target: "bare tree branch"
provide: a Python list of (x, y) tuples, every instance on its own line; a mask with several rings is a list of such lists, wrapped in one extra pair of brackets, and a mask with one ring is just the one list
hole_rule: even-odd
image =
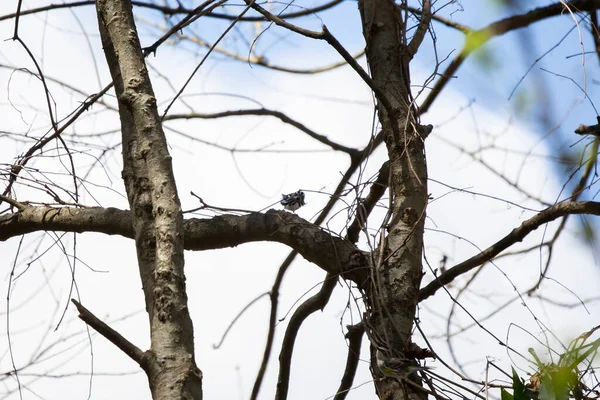
[(232, 110), (215, 113), (199, 113), (177, 114), (166, 115), (164, 121), (180, 119), (192, 119), (196, 118), (205, 119), (211, 119), (235, 116), (243, 116), (264, 115), (276, 117), (285, 123), (291, 125), (305, 133), (312, 138), (330, 147), (334, 150), (341, 151), (355, 157), (359, 155), (360, 151), (356, 149), (341, 145), (332, 141), (325, 136), (317, 133), (314, 131), (308, 128), (303, 124), (291, 118), (284, 113), (278, 111), (262, 108), (257, 109), (237, 110)]
[(407, 47), (408, 51), (411, 56), (414, 56), (417, 52), (423, 41), (426, 33), (427, 33), (431, 19), (432, 14), (431, 11), (431, 0), (423, 0), (423, 4), (421, 14), (421, 19), (417, 27), (417, 29), (413, 37)]
[[(90, 6), (95, 4), (95, 0), (86, 0), (68, 3), (51, 4), (46, 6), (21, 11), (18, 15), (23, 16), (49, 11), (68, 8), (74, 8), (84, 6)], [(176, 7), (160, 6), (162, 5), (136, 1), (131, 2), (134, 6), (156, 10), (168, 16), (180, 14), (188, 14), (194, 11), (180, 5)], [(305, 9), (300, 11), (283, 14), (279, 17), (289, 19), (301, 17), (309, 15), (332, 8), (341, 3), (344, 0), (334, 0), (317, 7)], [(230, 20), (234, 20), (237, 15), (232, 15), (217, 13), (211, 13), (210, 16), (214, 18)], [(267, 18), (260, 16), (243, 17), (240, 21), (246, 21), (250, 22), (261, 21), (265, 21)], [(6, 14), (0, 17), (0, 21), (12, 19), (16, 17), (17, 13)]]
[(144, 352), (98, 318), (77, 301), (74, 299), (70, 299), (76, 307), (79, 313), (79, 318), (85, 322), (91, 327), (121, 350), (133, 360), (139, 364), (143, 368), (145, 369)]
[(327, 304), (336, 285), (338, 280), (338, 274), (328, 273), (321, 288), (318, 293), (312, 296), (301, 304), (294, 312), (286, 329), (279, 357), (280, 367), (275, 400), (286, 400), (288, 395), (292, 356), (297, 335), (304, 321), (313, 313), (319, 310), (323, 310)]
[(362, 322), (355, 325), (347, 326), (348, 331), (345, 336), (348, 341), (348, 350), (345, 370), (337, 392), (333, 400), (344, 400), (351, 389), (360, 359), (360, 352), (362, 344), (362, 339), (364, 335), (364, 325)]
[[(185, 240), (184, 245), (186, 250), (205, 250), (232, 247), (246, 243), (261, 241), (278, 242), (289, 246), (299, 252), (309, 261), (317, 264), (327, 272), (338, 275), (342, 274), (346, 277), (360, 282), (367, 275), (365, 254), (349, 242), (331, 234), (318, 226), (309, 222), (294, 214), (284, 211), (271, 210), (265, 213), (253, 213), (246, 215), (223, 215), (208, 219), (186, 219), (183, 224)], [(21, 212), (0, 215), (0, 242), (16, 236), (39, 231), (95, 232), (122, 236), (128, 238), (134, 238), (131, 212), (114, 208), (64, 208), (26, 206)]]
[(363, 202), (359, 200), (355, 218), (349, 226), (347, 230), (347, 239), (352, 243), (356, 243), (359, 238), (360, 231), (366, 227), (366, 223), (369, 216), (385, 192), (388, 186), (389, 176), (389, 161), (386, 161), (380, 168), (377, 178), (373, 183), (367, 196)]
[[(463, 33), (467, 34), (473, 30), (466, 26), (456, 22), (452, 20), (447, 19), (436, 14), (432, 14), (431, 19), (439, 22), (449, 27), (460, 31)], [(423, 10), (415, 7), (407, 6), (404, 2), (399, 5), (401, 9), (405, 9), (411, 12), (411, 13), (421, 15), (423, 12)]]
[(562, 217), (573, 214), (581, 214), (600, 215), (600, 202), (582, 201), (584, 202), (574, 202), (570, 201), (557, 204), (547, 208), (524, 222), (519, 227), (512, 230), (509, 234), (480, 253), (460, 263), (449, 269), (420, 290), (419, 295), (420, 302), (431, 296), (443, 286), (451, 282), (459, 276), (491, 260), (501, 252), (514, 244), (522, 241), (527, 235), (535, 230), (542, 225)]
[[(491, 39), (511, 31), (525, 27), (553, 16), (561, 15), (565, 10), (565, 4), (561, 1), (550, 5), (540, 7), (523, 14), (511, 16), (498, 21), (478, 30), (472, 31), (466, 36), (463, 48), (460, 52), (452, 61), (436, 82), (430, 93), (419, 107), (419, 114), (425, 114), (451, 78), (455, 77), (456, 72), (466, 58), (474, 51), (482, 46)], [(578, 11), (586, 11), (590, 12), (600, 8), (600, 2), (597, 0), (576, 0), (569, 2), (569, 6)]]

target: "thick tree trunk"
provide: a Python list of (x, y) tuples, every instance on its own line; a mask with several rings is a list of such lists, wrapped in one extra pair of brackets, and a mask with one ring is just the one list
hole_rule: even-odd
[(183, 219), (167, 145), (134, 22), (131, 2), (127, 0), (98, 0), (96, 4), (103, 47), (113, 80), (118, 101), (122, 130), (123, 156), (123, 177), (132, 213), (134, 237), (136, 244), (139, 267), (151, 329), (151, 349), (145, 353), (142, 366), (147, 374), (154, 399), (202, 399), (202, 376), (195, 364), (192, 322), (187, 307), (187, 297), (185, 289)]
[[(358, 0), (366, 43), (366, 52), (373, 81), (377, 89), (379, 119), (383, 129), (390, 162), (389, 188), (392, 200), (390, 212), (386, 227), (387, 235), (376, 251), (373, 280), (368, 292), (369, 312), (367, 323), (373, 347), (381, 347), (390, 350), (394, 357), (410, 357), (411, 334), (422, 273), (422, 253), (425, 213), (427, 202), (427, 174), (424, 147), (424, 137), (418, 123), (410, 92), (409, 60), (412, 56), (406, 41), (406, 33), (400, 10), (392, 0)], [(377, 366), (373, 364), (377, 393), (381, 399), (422, 399), (427, 397), (418, 385), (408, 385), (391, 378), (382, 378)]]

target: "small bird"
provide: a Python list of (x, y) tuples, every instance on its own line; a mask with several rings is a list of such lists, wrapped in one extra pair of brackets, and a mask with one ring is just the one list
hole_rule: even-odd
[(376, 355), (376, 359), (377, 365), (381, 372), (387, 377), (393, 378), (400, 381), (407, 378), (411, 374), (420, 371), (427, 371), (431, 368), (420, 366), (417, 362), (413, 360), (386, 356), (383, 351), (377, 348)]
[(304, 192), (300, 190), (294, 193), (286, 194), (282, 194), (282, 200), (279, 202), (283, 205), (286, 210), (294, 211), (298, 209), (306, 204), (304, 200), (305, 196)]

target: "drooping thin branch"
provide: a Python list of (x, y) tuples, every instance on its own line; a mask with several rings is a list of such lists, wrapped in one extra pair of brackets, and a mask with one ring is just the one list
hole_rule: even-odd
[(360, 231), (364, 229), (367, 220), (372, 211), (387, 189), (389, 178), (389, 161), (386, 161), (380, 168), (377, 178), (373, 183), (367, 196), (363, 201), (359, 201), (355, 218), (348, 228), (347, 233), (347, 239), (352, 243), (356, 243), (359, 237)]
[(145, 368), (144, 356), (144, 352), (98, 318), (75, 299), (71, 299), (72, 302), (76, 307), (79, 313), (79, 318), (116, 346), (143, 368)]
[(71, 117), (55, 130), (53, 134), (41, 139), (29, 149), (27, 151), (24, 155), (20, 157), (18, 161), (12, 165), (11, 171), (8, 183), (2, 194), (7, 196), (11, 191), (13, 186), (19, 174), (37, 151), (45, 147), (49, 143), (60, 135), (82, 115), (86, 111), (109, 90), (113, 87), (112, 82), (99, 92), (83, 102), (77, 110), (73, 113)]
[[(216, 47), (212, 50), (236, 60), (277, 71), (303, 75), (315, 74), (329, 71), (348, 65), (345, 60), (340, 61), (318, 67), (302, 68), (297, 68), (287, 67), (270, 62), (268, 58), (263, 55), (248, 54), (244, 55), (235, 52), (222, 47)], [(211, 48), (212, 44), (204, 40), (197, 36), (190, 36), (187, 34), (179, 33), (178, 36), (180, 39), (189, 41), (193, 43), (204, 47)], [(365, 54), (365, 49), (363, 49), (352, 56), (355, 59), (362, 58)]]
[(213, 349), (219, 349), (224, 342), (228, 334), (239, 319), (239, 318), (257, 302), (264, 297), (270, 293), (266, 292), (261, 294), (252, 300), (239, 312), (226, 329), (222, 336), (220, 341), (216, 344), (213, 344)]
[[(467, 34), (472, 31), (472, 29), (455, 21), (447, 19), (436, 14), (431, 13), (431, 19), (439, 22), (449, 27), (460, 31), (463, 33)], [(423, 12), (423, 10), (415, 7), (407, 6), (404, 2), (398, 6), (402, 9), (405, 9), (409, 11), (414, 14), (421, 15)]]
[(181, 30), (185, 27), (188, 26), (202, 16), (210, 13), (217, 7), (225, 3), (227, 0), (220, 0), (211, 5), (209, 4), (213, 3), (213, 0), (206, 0), (198, 6), (172, 27), (155, 42), (150, 46), (144, 49), (144, 55), (156, 52), (157, 48), (175, 33)]
[(292, 126), (300, 130), (319, 142), (328, 146), (335, 150), (345, 152), (352, 156), (356, 156), (361, 151), (356, 149), (339, 144), (332, 141), (327, 137), (316, 132), (310, 129), (303, 124), (291, 118), (284, 113), (279, 111), (262, 108), (256, 109), (232, 110), (215, 113), (199, 113), (177, 114), (166, 115), (164, 121), (180, 119), (192, 119), (196, 118), (203, 119), (211, 119), (235, 116), (251, 116), (255, 115), (262, 116), (272, 116), (279, 119), (283, 122)]
[[(311, 15), (317, 12), (327, 10), (334, 7), (342, 2), (344, 0), (333, 0), (320, 6), (310, 8), (302, 9), (304, 10), (278, 15), (282, 18), (291, 19)], [(256, 22), (269, 20), (262, 16), (248, 16), (250, 17), (245, 17), (240, 21), (254, 21)], [(216, 13), (212, 13), (211, 17), (231, 20), (235, 19), (235, 16), (231, 15)]]
[(529, 192), (518, 183), (518, 180), (513, 181), (507, 177), (505, 173), (499, 171), (489, 162), (484, 159), (481, 155), (481, 150), (478, 149), (471, 151), (449, 139), (443, 135), (439, 135), (435, 138), (468, 156), (474, 161), (478, 163), (487, 170), (513, 188), (524, 196), (544, 206), (549, 206), (553, 203), (544, 200), (534, 194)]
[[(173, 98), (166, 107), (160, 120), (164, 120), (164, 119), (175, 102), (181, 95), (187, 87), (195, 75), (199, 70), (212, 52), (213, 50), (219, 43), (229, 32), (242, 17), (248, 12), (255, 0), (249, 0), (250, 2), (247, 6), (230, 24), (221, 34), (215, 41), (201, 60), (191, 73), (188, 78)], [(227, 0), (219, 0), (224, 2)]]
[(600, 215), (600, 203), (588, 201), (578, 202), (569, 201), (557, 204), (547, 208), (524, 222), (517, 228), (513, 229), (510, 233), (500, 240), (478, 254), (460, 263), (449, 269), (420, 290), (419, 295), (420, 302), (431, 296), (439, 289), (461, 275), (492, 259), (501, 252), (511, 246), (521, 241), (529, 234), (544, 224), (565, 216), (572, 214), (583, 214)]
[[(590, 156), (586, 163), (585, 168), (579, 180), (572, 191), (569, 200), (574, 201), (578, 200), (581, 195), (588, 185), (588, 181), (595, 172), (597, 167), (598, 154), (598, 150), (600, 143), (600, 138), (595, 136), (590, 149)], [(545, 265), (535, 285), (534, 285), (527, 291), (528, 295), (532, 295), (540, 286), (543, 280), (547, 275), (551, 263), (554, 245), (558, 240), (564, 229), (569, 219), (569, 215), (566, 215), (561, 221), (559, 226), (554, 233), (551, 239), (547, 241), (548, 255)], [(542, 240), (542, 242), (545, 242), (545, 234)]]

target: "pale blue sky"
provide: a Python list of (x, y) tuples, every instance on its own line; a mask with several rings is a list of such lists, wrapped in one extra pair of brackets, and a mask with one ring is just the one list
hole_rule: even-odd
[[(551, 125), (564, 120), (555, 140), (538, 142), (548, 131), (527, 118), (532, 112), (518, 113), (520, 107), (533, 107), (530, 102), (507, 101), (509, 93), (534, 60), (556, 43), (574, 23), (565, 16), (532, 27), (538, 50), (524, 55), (517, 45), (521, 37), (518, 31), (493, 40), (485, 47), (494, 67), (484, 67), (473, 57), (468, 60), (422, 122), (439, 126), (427, 143), (430, 178), (455, 186), (502, 198), (526, 207), (532, 204), (466, 156), (448, 146), (442, 139), (452, 140), (471, 150), (491, 139), (486, 133), (501, 136), (495, 144), (542, 154), (556, 154), (552, 146), (573, 144), (578, 138), (570, 132), (580, 123), (593, 123), (595, 115), (585, 101), (570, 107), (582, 94), (571, 82), (540, 71), (536, 65), (519, 90), (529, 90), (538, 74), (549, 84)], [(268, 309), (266, 300), (257, 304), (244, 316), (220, 351), (212, 348), (236, 313), (257, 295), (270, 289), (277, 267), (289, 250), (281, 244), (263, 243), (200, 253), (185, 253), (191, 315), (195, 325), (198, 364), (205, 372), (205, 394), (208, 399), (248, 399), (262, 352)], [(281, 110), (332, 139), (348, 145), (364, 145), (371, 133), (373, 112), (370, 92), (352, 70), (345, 68), (313, 76), (283, 74), (218, 57), (207, 62), (186, 92), (185, 100), (203, 112), (257, 106), (250, 101), (221, 95), (234, 93), (249, 96), (274, 109)], [(301, 153), (230, 154), (169, 133), (178, 186), (185, 209), (198, 205), (189, 194), (191, 189), (216, 206), (259, 210), (277, 201), (282, 193), (306, 189), (308, 205), (297, 213), (310, 220), (323, 206), (349, 161), (343, 155), (331, 152)], [(148, 345), (147, 325), (132, 241), (85, 233), (78, 236), (78, 256), (101, 274), (79, 264), (77, 276), (83, 303), (104, 320), (139, 311), (133, 318), (112, 325), (142, 349)], [(533, 214), (509, 203), (455, 191), (429, 206), (426, 239), (426, 255), (435, 268), (442, 254), (448, 254), (451, 265), (464, 260), (509, 232)], [(290, 399), (324, 399), (335, 393), (345, 358), (344, 325), (351, 321), (344, 312), (348, 299), (348, 288), (340, 285), (330, 306), (310, 319), (301, 331), (294, 358)], [(42, 326), (56, 324), (55, 304), (60, 313), (66, 304), (70, 271), (56, 248), (44, 260), (35, 262), (15, 286), (11, 305), (38, 291), (33, 300), (11, 316), (14, 349), (18, 362), (26, 362), (33, 343), (45, 335), (50, 341), (81, 331), (83, 325), (69, 307), (65, 325), (46, 336)], [(91, 95), (99, 86), (88, 46), (69, 10), (23, 18), (22, 33), (49, 76), (61, 77)], [(249, 118), (179, 122), (168, 125), (222, 146), (258, 147), (269, 144), (278, 149), (323, 149), (299, 132), (272, 119)], [(23, 74), (0, 70), (1, 130), (25, 131), (31, 127), (48, 127), (39, 82)], [(585, 299), (597, 293), (598, 271), (588, 250), (575, 239), (576, 227), (573, 223), (556, 251), (551, 276)], [(340, 59), (326, 44), (299, 38), (273, 26), (258, 41), (258, 49), (269, 47), (268, 60), (290, 67), (325, 65)], [(548, 201), (555, 200), (565, 179), (559, 168), (539, 157), (528, 157), (521, 175), (522, 155), (485, 153), (492, 165)], [(514, 294), (507, 278), (490, 264), (463, 301), (476, 316), (483, 316)], [(538, 316), (566, 341), (598, 322), (598, 306), (590, 305), (590, 315), (579, 309), (567, 311), (526, 299)], [(107, 169), (94, 171), (89, 179), (104, 187), (90, 186), (84, 202), (127, 208), (120, 179), (120, 147), (104, 163)], [(474, 328), (457, 339), (457, 347), (475, 378), (483, 378), (486, 356), (497, 357), (505, 368), (509, 364), (505, 349)], [(517, 301), (485, 325), (524, 353), (537, 342), (507, 327), (516, 322), (540, 338), (541, 329)], [(203, 55), (180, 51), (191, 46), (178, 43), (175, 48), (163, 47), (150, 60), (178, 89)], [(324, 12), (321, 18), (352, 54), (363, 46), (355, 2), (347, 1), (335, 12)], [(280, 317), (324, 278), (323, 272), (299, 258), (284, 283)], [(149, 398), (146, 378), (140, 373), (132, 377), (95, 377), (93, 391), (96, 399)], [(564, 58), (581, 51), (576, 30), (539, 64), (583, 83), (581, 57)], [(87, 377), (42, 380), (31, 387), (47, 399), (79, 399), (87, 397)], [(496, 263), (523, 290), (536, 279), (541, 264), (539, 252)], [(137, 367), (103, 338), (94, 338), (95, 372), (136, 371)], [(506, 12), (485, 1), (461, 1), (464, 11), (452, 14), (454, 21), (480, 28)], [(424, 303), (420, 316), (425, 330), (433, 336), (443, 334), (450, 302), (443, 292)], [(103, 85), (109, 80), (98, 38), (92, 6), (75, 10), (90, 39)], [(118, 128), (118, 118), (96, 105), (76, 127), (78, 134)], [(32, 69), (18, 43), (0, 42), (0, 62)], [(436, 31), (440, 58), (462, 46), (461, 35), (438, 25)], [(413, 63), (413, 84), (419, 85), (433, 70), (433, 57), (426, 45)], [(19, 238), (0, 243), (2, 287), (6, 286)], [(366, 361), (361, 367), (351, 399), (374, 399), (373, 388)], [(52, 86), (60, 117), (70, 113), (84, 98)], [(593, 53), (586, 57), (587, 89), (593, 99), (596, 92), (597, 59)], [(261, 399), (273, 398), (277, 369), (277, 352), (274, 353)], [(201, 20), (197, 29), (207, 40), (217, 36), (227, 23)], [(27, 145), (2, 141), (0, 162), (11, 162)], [(575, 297), (553, 282), (545, 282), (543, 294), (574, 303)], [(87, 348), (69, 366), (57, 372), (89, 371), (90, 359)], [(155, 76), (153, 82), (161, 105), (170, 99), (173, 93), (164, 80)], [(375, 174), (384, 155), (382, 150), (372, 157), (364, 176)], [(450, 190), (432, 181), (429, 190), (436, 199)], [(523, 247), (541, 242), (544, 232), (540, 228), (523, 243)], [(346, 216), (342, 211), (328, 226), (335, 231), (342, 229)], [(5, 38), (12, 36), (12, 22), (1, 22), (0, 35)], [(21, 199), (34, 194), (47, 202), (49, 198), (27, 188), (19, 188)], [(38, 160), (35, 167), (60, 169), (53, 160)], [(117, 135), (98, 138), (96, 143), (114, 145), (119, 139)], [(443, 335), (436, 340), (436, 350), (448, 356)], [(0, 15), (13, 11), (15, 2), (1, 2)], [(1, 350), (0, 371), (9, 370), (9, 359)], [(75, 157), (81, 166), (89, 165), (93, 158), (84, 154)], [(311, 17), (304, 27), (320, 29), (320, 20)], [(588, 32), (582, 33), (587, 51), (592, 49)], [(178, 102), (172, 111), (186, 112), (184, 105)], [(0, 317), (0, 333), (6, 332), (5, 319)], [(286, 325), (283, 320), (277, 335), (279, 341)], [(35, 244), (33, 236), (25, 242), (30, 250)], [(458, 320), (468, 325), (467, 316), (459, 315)], [(270, 48), (275, 36), (283, 40)], [(35, 397), (24, 391), (24, 399)]]

